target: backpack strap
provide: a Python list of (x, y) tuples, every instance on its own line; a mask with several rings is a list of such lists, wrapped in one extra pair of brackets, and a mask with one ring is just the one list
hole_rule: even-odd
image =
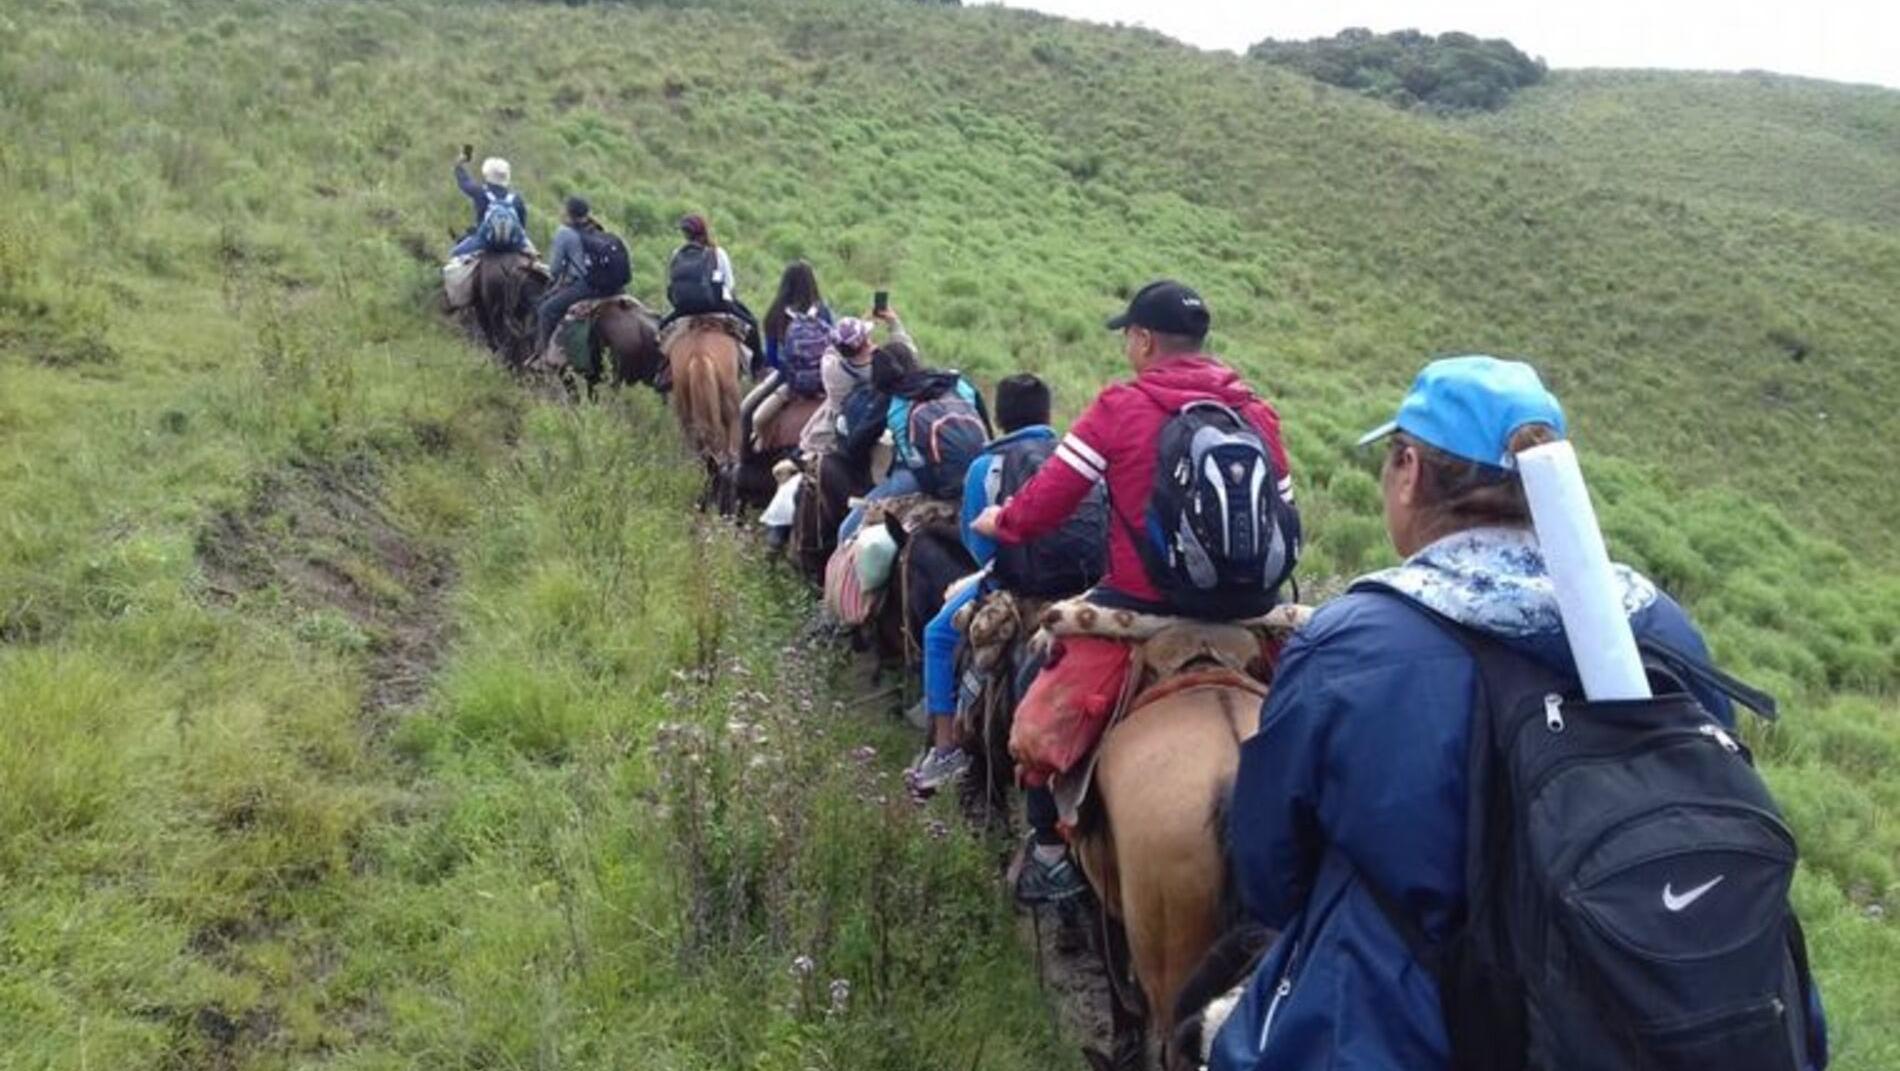
[(1637, 642), (1639, 652), (1653, 659), (1676, 676), (1688, 680), (1694, 680), (1719, 691), (1765, 720), (1778, 721), (1778, 703), (1772, 696), (1743, 682), (1707, 661), (1655, 639), (1639, 638)]
[(1463, 915), (1453, 919), (1449, 935), (1441, 941), (1427, 936), (1411, 911), (1360, 869), (1361, 883), (1416, 961), (1444, 988), (1453, 965), (1451, 947), (1460, 941), (1473, 920), (1486, 917), (1491, 885), (1483, 864), (1497, 854), (1489, 850), (1508, 828), (1508, 823), (1492, 820), (1501, 800), (1491, 775), (1493, 729), (1501, 706), (1527, 695), (1575, 690), (1576, 680), (1539, 663), (1486, 634), (1459, 623), (1391, 589), (1374, 585), (1354, 589), (1380, 595), (1404, 605), (1455, 641), (1472, 656), (1479, 691), (1470, 724), (1466, 755), (1467, 793), (1465, 881), (1466, 903)]

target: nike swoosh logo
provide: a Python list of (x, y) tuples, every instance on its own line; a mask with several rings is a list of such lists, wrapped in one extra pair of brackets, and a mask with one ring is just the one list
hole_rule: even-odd
[(1671, 884), (1667, 883), (1662, 893), (1662, 899), (1665, 909), (1672, 913), (1678, 913), (1686, 909), (1724, 880), (1726, 875), (1718, 875), (1717, 877), (1697, 887), (1678, 895), (1674, 893)]

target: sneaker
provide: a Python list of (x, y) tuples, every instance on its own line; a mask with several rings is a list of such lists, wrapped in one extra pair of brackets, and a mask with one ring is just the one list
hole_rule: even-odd
[(1057, 903), (1071, 899), (1086, 891), (1087, 886), (1083, 876), (1067, 854), (1052, 863), (1044, 863), (1031, 851), (1026, 854), (1016, 882), (1015, 893), (1018, 902), (1027, 905)]
[(931, 748), (906, 774), (910, 789), (920, 796), (927, 796), (943, 786), (954, 783), (966, 773), (970, 763), (969, 757), (960, 747), (941, 752)]
[(923, 731), (928, 731), (930, 727), (930, 716), (926, 708), (925, 701), (921, 698), (914, 704), (905, 710), (904, 715), (905, 721), (914, 728)]

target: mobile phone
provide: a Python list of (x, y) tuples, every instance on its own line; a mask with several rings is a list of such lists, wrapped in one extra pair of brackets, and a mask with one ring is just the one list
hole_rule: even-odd
[(465, 160), (472, 159), (473, 149), (472, 144), (465, 143), (462, 147), (462, 158)]
[(886, 290), (878, 290), (874, 292), (873, 312), (882, 312), (887, 310), (889, 306), (889, 292)]

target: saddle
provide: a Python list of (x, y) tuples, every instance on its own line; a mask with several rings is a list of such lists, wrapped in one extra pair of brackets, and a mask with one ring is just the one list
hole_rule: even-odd
[(703, 330), (716, 330), (727, 334), (739, 342), (742, 353), (746, 350), (744, 343), (748, 334), (746, 323), (736, 316), (728, 313), (710, 313), (704, 314), (683, 316), (661, 329), (658, 340), (662, 350), (670, 349), (674, 342), (691, 332)]
[(602, 310), (612, 307), (622, 307), (640, 314), (646, 311), (644, 305), (631, 295), (620, 294), (607, 297), (581, 300), (570, 307), (564, 318), (564, 322), (590, 320)]
[(868, 502), (865, 509), (865, 526), (883, 523), (887, 520), (895, 520), (905, 533), (914, 533), (928, 528), (945, 527), (956, 528), (959, 522), (959, 510), (957, 505), (921, 494), (899, 496)]
[[(1056, 603), (1042, 613), (1041, 629), (1032, 642), (1047, 654), (1061, 641), (1082, 641), (1069, 656), (1084, 655), (1099, 675), (1101, 663), (1115, 659), (1111, 644), (1127, 648), (1116, 689), (1112, 675), (1078, 700), (1055, 685), (1040, 695), (1041, 679), (1019, 711), (1018, 726), (1031, 725), (1023, 735), (1024, 750), (1073, 757), (1046, 774), (1059, 809), (1061, 828), (1072, 831), (1079, 825), (1091, 787), (1100, 741), (1113, 726), (1143, 708), (1181, 692), (1210, 687), (1237, 688), (1264, 698), (1274, 656), (1280, 643), (1312, 615), (1309, 607), (1284, 605), (1257, 619), (1216, 623), (1100, 607), (1079, 598)], [(1103, 688), (1116, 692), (1110, 702)], [(1061, 732), (1075, 734), (1064, 741)]]

